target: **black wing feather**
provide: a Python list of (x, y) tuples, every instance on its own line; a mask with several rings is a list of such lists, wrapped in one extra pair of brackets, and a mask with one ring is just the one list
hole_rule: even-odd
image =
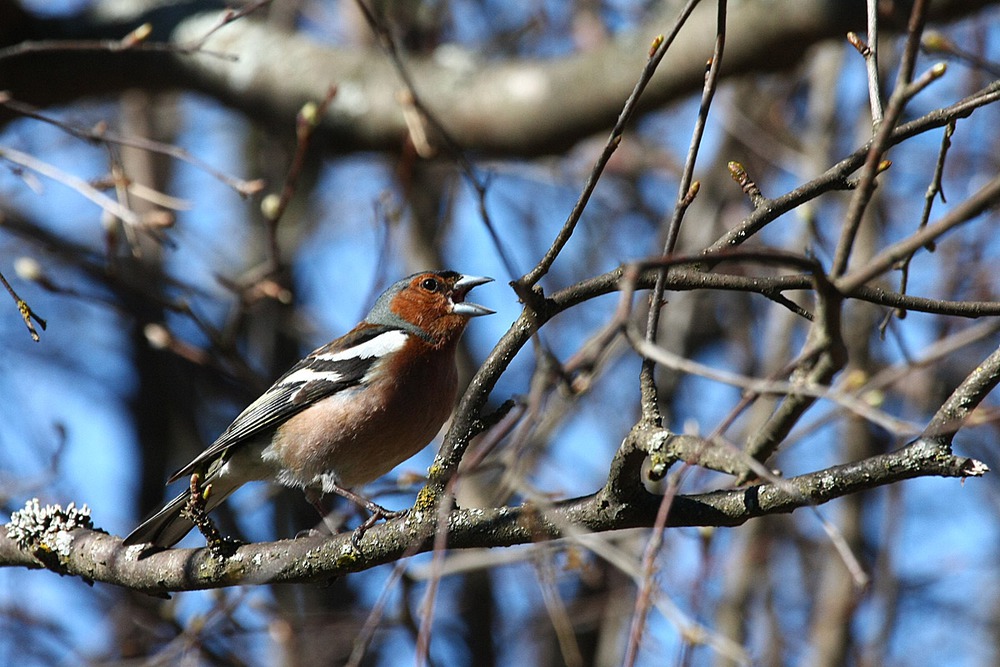
[[(274, 383), (271, 387), (240, 414), (217, 440), (192, 461), (172, 475), (170, 482), (192, 473), (204, 465), (222, 455), (230, 448), (259, 434), (271, 430), (312, 404), (325, 397), (361, 384), (366, 373), (378, 359), (374, 357), (352, 357), (340, 360), (316, 359), (315, 355), (328, 354), (337, 350), (345, 350), (364, 343), (392, 329), (392, 327), (370, 326), (352, 332), (318, 349), (294, 365)], [(286, 381), (296, 373), (305, 370), (327, 374), (330, 379), (314, 379), (298, 381)]]

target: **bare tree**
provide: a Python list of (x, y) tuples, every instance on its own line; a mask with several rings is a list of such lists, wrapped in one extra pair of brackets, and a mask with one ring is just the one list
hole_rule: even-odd
[[(225, 10), (213, 2), (95, 1), (83, 15), (46, 17), (0, 0), (0, 155), (8, 169), (0, 201), (3, 282), (15, 306), (2, 321), (10, 380), (0, 495), (12, 520), (0, 533), (0, 564), (34, 586), (42, 567), (100, 587), (58, 590), (72, 606), (115, 613), (100, 646), (73, 639), (73, 624), (4, 598), (10, 648), (41, 662), (53, 657), (38, 635), (60, 637), (82, 661), (193, 659), (218, 664), (301, 663), (521, 663), (584, 665), (661, 663), (665, 649), (676, 664), (917, 664), (963, 640), (899, 654), (930, 606), (953, 605), (956, 621), (930, 624), (943, 634), (974, 626), (988, 647), (997, 608), (940, 595), (932, 586), (952, 575), (943, 563), (932, 579), (899, 561), (931, 558), (911, 545), (946, 541), (943, 523), (998, 525), (989, 480), (957, 483), (988, 472), (996, 409), (990, 393), (1000, 379), (992, 210), (1000, 199), (994, 7), (987, 2), (825, 3), (818, 0), (572, 6), (531, 10), (502, 3), (247, 2)], [(496, 291), (494, 329), (473, 327), (461, 356), (466, 388), (436, 453), (367, 492), (401, 494), (413, 508), (351, 543), (350, 534), (295, 534), (317, 523), (298, 495), (261, 487), (217, 511), (220, 529), (246, 543), (236, 549), (182, 548), (141, 555), (115, 535), (164, 500), (161, 482), (310, 346), (347, 329), (380, 287), (411, 270), (448, 266), (485, 274), (484, 264), (510, 288)], [(89, 419), (114, 411), (123, 454), (61, 402), (92, 392)], [(904, 479), (955, 478), (915, 498)], [(975, 516), (947, 511), (977, 493)], [(1000, 579), (992, 568), (971, 585), (994, 588)], [(990, 649), (969, 650), (970, 663), (996, 660)], [(165, 603), (151, 597), (212, 588)], [(114, 528), (114, 497), (128, 499)]]

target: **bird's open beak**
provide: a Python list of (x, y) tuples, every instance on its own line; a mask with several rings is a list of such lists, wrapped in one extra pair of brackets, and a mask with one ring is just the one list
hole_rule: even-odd
[(464, 301), (467, 294), (474, 287), (487, 283), (492, 282), (493, 278), (464, 275), (461, 275), (454, 285), (452, 295), (453, 306), (451, 311), (455, 314), (471, 317), (493, 314), (495, 311), (474, 303)]

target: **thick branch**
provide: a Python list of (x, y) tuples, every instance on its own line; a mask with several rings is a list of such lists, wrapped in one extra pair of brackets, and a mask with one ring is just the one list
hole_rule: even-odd
[[(378, 150), (402, 146), (408, 132), (396, 94), (399, 88), (397, 74), (386, 58), (369, 50), (334, 48), (250, 19), (233, 22), (212, 35), (201, 47), (238, 57), (236, 62), (210, 55), (190, 55), (135, 47), (114, 52), (80, 49), (67, 59), (61, 50), (14, 54), (6, 48), (36, 39), (57, 42), (122, 38), (141, 23), (151, 22), (154, 31), (148, 41), (188, 49), (217, 24), (219, 3), (203, 0), (155, 7), (129, 17), (100, 21), (101, 2), (89, 14), (64, 21), (23, 21), (3, 34), (6, 41), (0, 44), (0, 90), (9, 90), (14, 98), (40, 106), (67, 103), (80, 97), (119, 92), (125, 89), (195, 88), (276, 127), (286, 127), (305, 102), (320, 99), (332, 83), (341, 91), (321, 125), (334, 150)], [(653, 15), (640, 27), (588, 52), (547, 60), (478, 61), (475, 53), (450, 44), (450, 57), (410, 57), (407, 65), (418, 90), (458, 143), (471, 150), (526, 156), (563, 151), (588, 135), (611, 127), (647, 55), (650, 42), (673, 19), (669, 6), (662, 15)], [(847, 30), (864, 25), (864, 2), (832, 3), (827, 0), (782, 0), (770, 3), (742, 3), (732, 9), (723, 77), (790, 66), (816, 41), (842, 36)], [(669, 67), (661, 68), (644, 94), (642, 109), (658, 108), (702, 87), (705, 53), (711, 53), (715, 19), (712, 3), (704, 3), (680, 34), (669, 58)], [(932, 3), (930, 15), (934, 20), (954, 19), (992, 3), (981, 0), (951, 0)]]
[[(353, 553), (348, 533), (331, 538), (303, 538), (242, 546), (232, 557), (221, 561), (205, 549), (174, 549), (137, 559), (140, 548), (122, 549), (120, 538), (89, 530), (74, 530), (59, 560), (58, 572), (157, 594), (234, 585), (323, 581), (431, 550), (433, 543), (432, 521), (418, 512), (415, 519), (401, 519), (371, 529), (365, 536), (361, 557)], [(898, 451), (771, 484), (759, 484), (749, 488), (679, 496), (674, 500), (667, 524), (671, 526), (736, 526), (762, 515), (790, 512), (802, 506), (817, 505), (848, 494), (920, 476), (966, 477), (983, 475), (987, 468), (977, 460), (953, 456), (921, 440)], [(661, 499), (634, 486), (626, 495), (604, 490), (594, 495), (567, 501), (548, 508), (528, 506), (482, 510), (453, 510), (448, 517), (450, 549), (501, 547), (572, 536), (581, 532), (599, 532), (652, 525)], [(42, 567), (40, 560), (18, 548), (4, 530), (0, 533), (0, 566)]]

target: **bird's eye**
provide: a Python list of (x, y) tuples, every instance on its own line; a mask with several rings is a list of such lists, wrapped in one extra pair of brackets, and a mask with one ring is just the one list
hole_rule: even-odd
[(440, 285), (439, 281), (434, 278), (425, 278), (421, 283), (421, 287), (429, 292), (436, 292), (440, 289)]

